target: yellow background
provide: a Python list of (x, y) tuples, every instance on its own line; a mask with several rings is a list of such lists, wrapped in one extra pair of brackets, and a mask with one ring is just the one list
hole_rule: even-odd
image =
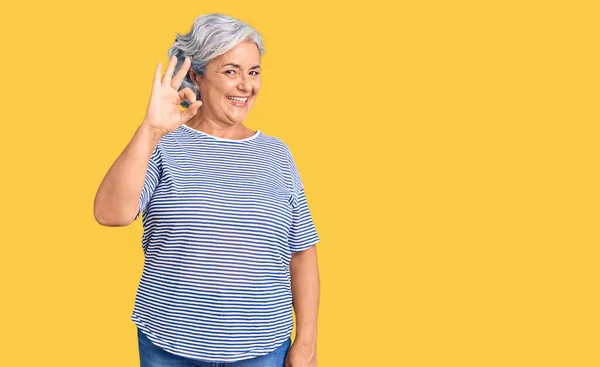
[(93, 221), (93, 198), (105, 173), (129, 141), (144, 115), (156, 62), (167, 63), (166, 52), (178, 33), (188, 32), (196, 15), (220, 11), (250, 23), (262, 33), (267, 51), (263, 59), (263, 87), (246, 125), (282, 139), (290, 146), (299, 167), (321, 242), (318, 246), (322, 286), (318, 344), (319, 366), (600, 366), (598, 138), (599, 108), (598, 7), (591, 1), (434, 1), (386, 2), (372, 0), (351, 5), (345, 1), (263, 2), (259, 1), (189, 2), (21, 2), (4, 5), (0, 17), (2, 43), (1, 194), (2, 366), (138, 366), (136, 330), (130, 316), (143, 263), (140, 220), (125, 228), (104, 228)]

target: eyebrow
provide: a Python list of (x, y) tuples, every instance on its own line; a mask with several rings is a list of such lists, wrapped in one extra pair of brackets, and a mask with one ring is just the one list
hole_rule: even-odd
[[(240, 65), (233, 63), (228, 63), (222, 66), (223, 67), (228, 66), (232, 66), (237, 68), (241, 68)], [(255, 65), (250, 68), (250, 70), (253, 69), (260, 68), (260, 65)]]

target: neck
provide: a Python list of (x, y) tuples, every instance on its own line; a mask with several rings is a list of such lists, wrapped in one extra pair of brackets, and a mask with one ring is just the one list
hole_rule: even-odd
[(240, 123), (229, 124), (221, 122), (215, 119), (211, 119), (210, 117), (206, 116), (200, 112), (186, 123), (186, 125), (192, 128), (216, 137), (228, 139), (243, 139), (252, 136), (255, 132)]

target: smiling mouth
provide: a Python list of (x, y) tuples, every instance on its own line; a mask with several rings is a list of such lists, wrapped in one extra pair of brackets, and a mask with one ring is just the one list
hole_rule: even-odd
[(230, 96), (225, 97), (235, 105), (238, 106), (244, 106), (248, 100), (249, 97), (244, 97)]

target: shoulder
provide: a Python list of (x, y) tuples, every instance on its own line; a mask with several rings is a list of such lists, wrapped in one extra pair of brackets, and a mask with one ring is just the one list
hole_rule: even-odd
[(286, 160), (291, 158), (291, 151), (288, 145), (280, 138), (274, 136), (268, 135), (261, 131), (262, 136), (263, 146), (269, 150), (271, 154), (285, 158)]
[(265, 132), (261, 131), (262, 138), (264, 142), (274, 147), (285, 148), (287, 148), (287, 145), (283, 140), (278, 137), (271, 135), (266, 134)]
[(179, 154), (183, 151), (188, 147), (198, 143), (193, 139), (193, 135), (192, 135), (181, 126), (173, 131), (163, 135), (159, 141), (157, 145), (157, 149), (163, 153), (169, 155), (175, 153)]

